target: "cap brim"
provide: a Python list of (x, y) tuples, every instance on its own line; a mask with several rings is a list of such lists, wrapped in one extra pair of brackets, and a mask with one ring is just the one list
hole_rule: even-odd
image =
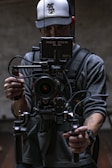
[(48, 18), (44, 20), (39, 20), (35, 21), (36, 27), (38, 28), (42, 28), (52, 25), (67, 25), (71, 23), (71, 18), (67, 18), (69, 17), (65, 18)]

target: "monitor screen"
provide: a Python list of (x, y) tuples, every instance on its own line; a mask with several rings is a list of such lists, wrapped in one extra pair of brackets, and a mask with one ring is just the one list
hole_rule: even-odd
[(66, 60), (72, 57), (72, 51), (73, 41), (73, 37), (41, 37), (41, 58), (43, 59), (47, 59), (62, 60)]

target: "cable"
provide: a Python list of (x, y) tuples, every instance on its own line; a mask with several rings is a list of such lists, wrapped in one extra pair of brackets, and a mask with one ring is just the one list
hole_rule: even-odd
[(33, 62), (26, 59), (19, 55), (18, 55), (14, 57), (9, 61), (8, 68), (8, 72), (10, 76), (17, 77), (19, 78), (19, 76), (15, 75), (11, 72), (10, 71), (11, 63), (16, 59), (20, 58), (22, 60), (23, 59), (28, 62), (32, 64)]

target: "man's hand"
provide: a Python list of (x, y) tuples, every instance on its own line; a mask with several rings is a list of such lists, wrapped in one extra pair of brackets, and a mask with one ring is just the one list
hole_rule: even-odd
[(77, 154), (81, 153), (86, 149), (90, 142), (89, 139), (87, 132), (88, 129), (87, 126), (80, 126), (82, 127), (78, 127), (75, 131), (74, 134), (75, 132), (76, 136), (73, 136), (73, 133), (71, 131), (63, 134), (63, 135), (66, 139), (67, 137), (69, 141), (70, 150), (71, 149), (73, 153), (77, 153)]
[[(12, 100), (17, 97), (20, 96), (22, 97), (24, 90), (24, 79), (21, 78), (9, 77), (5, 79), (4, 86), (4, 90), (5, 94), (8, 99)], [(22, 77), (22, 74), (19, 73), (19, 76)]]

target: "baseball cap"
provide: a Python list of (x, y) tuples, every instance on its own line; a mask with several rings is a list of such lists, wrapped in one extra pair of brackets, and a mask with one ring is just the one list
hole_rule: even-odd
[(67, 25), (71, 23), (71, 18), (69, 5), (67, 0), (40, 0), (38, 4), (37, 5), (37, 16), (36, 27), (38, 28), (42, 28), (52, 25), (57, 25), (55, 24), (62, 25)]

